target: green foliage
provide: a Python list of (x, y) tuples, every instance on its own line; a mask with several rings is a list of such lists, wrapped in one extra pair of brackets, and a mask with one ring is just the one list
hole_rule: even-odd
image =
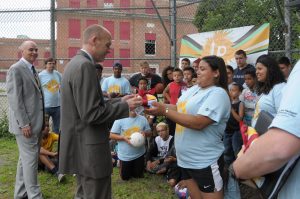
[[(277, 49), (284, 49), (284, 26), (277, 9), (276, 4), (274, 0), (246, 0), (242, 1), (232, 0), (208, 0), (200, 3), (193, 23), (197, 26), (198, 30), (202, 32), (211, 31), (230, 28), (252, 25), (261, 25), (264, 23), (271, 23), (271, 36), (270, 49), (274, 50)], [(283, 1), (281, 1), (282, 6), (283, 8)]]
[(6, 114), (0, 118), (0, 138), (6, 138), (11, 139), (15, 137), (10, 133), (9, 134), (8, 125), (8, 119), (6, 115)]
[[(172, 189), (168, 185), (164, 177), (162, 176), (146, 174), (144, 178), (140, 179), (134, 179), (127, 181), (121, 181), (118, 168), (114, 168), (112, 176), (112, 183), (113, 199), (159, 199), (163, 198), (168, 199), (176, 199)], [(16, 142), (10, 139), (0, 139), (0, 199), (6, 199), (13, 198), (13, 194), (18, 156), (18, 150)], [(57, 178), (45, 171), (39, 171), (38, 178), (40, 184), (44, 199), (73, 199), (76, 188), (76, 177), (69, 175), (66, 176), (66, 180), (62, 183), (58, 183)]]

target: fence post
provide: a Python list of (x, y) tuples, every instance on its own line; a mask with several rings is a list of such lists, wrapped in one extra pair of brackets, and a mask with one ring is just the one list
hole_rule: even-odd
[(291, 18), (290, 7), (288, 6), (289, 0), (285, 0), (284, 3), (284, 11), (285, 27), (285, 33), (286, 31), (285, 38), (285, 54), (290, 60), (291, 58)]
[(176, 67), (177, 55), (177, 50), (176, 29), (176, 0), (172, 0), (170, 1), (171, 13), (171, 65), (172, 67)]
[(50, 13), (50, 33), (51, 31), (50, 40), (51, 52), (51, 56), (54, 58), (56, 58), (56, 49), (55, 32), (55, 0), (51, 0)]

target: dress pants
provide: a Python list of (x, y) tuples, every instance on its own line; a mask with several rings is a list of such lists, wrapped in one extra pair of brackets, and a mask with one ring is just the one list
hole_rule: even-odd
[(30, 199), (42, 199), (42, 196), (39, 184), (37, 179), (38, 169), (38, 162), (40, 146), (41, 133), (38, 135), (33, 135), (29, 138), (24, 137), (22, 134), (16, 135), (16, 139), (19, 151), (19, 158), (17, 168), (15, 188), (14, 195), (14, 199), (20, 199), (26, 196)]
[(112, 198), (111, 185), (111, 177), (110, 175), (106, 177), (98, 179), (95, 179), (77, 174), (77, 187), (76, 194), (74, 199), (110, 199)]

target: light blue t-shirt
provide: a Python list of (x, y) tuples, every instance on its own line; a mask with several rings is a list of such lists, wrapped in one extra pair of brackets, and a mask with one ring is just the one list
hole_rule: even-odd
[(110, 76), (110, 77), (104, 79), (104, 80), (101, 86), (103, 91), (107, 93), (119, 93), (123, 95), (131, 93), (130, 84), (128, 80), (124, 77), (116, 78), (114, 76)]
[(259, 114), (262, 110), (266, 111), (274, 117), (275, 117), (276, 114), (280, 104), (282, 96), (282, 91), (284, 87), (286, 84), (285, 82), (274, 85), (273, 87), (268, 94), (261, 94), (258, 98), (258, 100), (256, 104), (254, 114), (252, 120), (252, 127), (255, 127)]
[[(115, 121), (112, 127), (111, 132), (116, 134), (120, 134), (121, 135), (130, 138), (131, 134), (135, 132), (150, 131), (151, 129), (147, 120), (144, 116), (138, 115), (135, 117), (130, 117), (118, 120)], [(138, 158), (145, 154), (145, 146), (138, 147), (134, 147), (128, 144), (124, 141), (118, 141), (118, 158), (123, 161), (130, 161)]]
[(51, 73), (50, 73), (46, 70), (44, 70), (39, 73), (39, 77), (44, 94), (44, 102), (45, 108), (55, 107), (59, 107), (60, 105), (60, 95), (61, 75), (58, 71), (55, 70)]
[[(285, 130), (287, 132), (294, 135), (300, 139), (300, 94), (299, 90), (300, 80), (300, 63), (299, 61), (294, 67), (288, 79), (286, 86), (283, 91), (282, 100), (276, 116), (273, 121), (269, 128), (274, 127)], [(278, 199), (298, 199), (300, 196), (300, 161), (298, 161), (297, 165), (296, 165), (285, 184), (282, 188), (279, 194)]]
[(178, 165), (183, 168), (200, 169), (207, 167), (218, 161), (224, 150), (224, 145), (222, 140), (225, 128), (230, 115), (231, 105), (229, 97), (225, 90), (219, 87), (214, 86), (204, 89), (200, 88), (197, 84), (189, 89), (178, 99), (177, 106), (177, 111), (185, 114), (206, 116), (215, 121), (214, 123), (201, 130), (195, 130), (176, 124), (175, 141), (175, 145)]

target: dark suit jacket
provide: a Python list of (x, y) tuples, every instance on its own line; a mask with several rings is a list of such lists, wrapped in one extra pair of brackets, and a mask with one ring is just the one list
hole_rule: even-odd
[(61, 129), (60, 142), (59, 169), (60, 173), (78, 174), (96, 179), (102, 178), (112, 174), (112, 164), (109, 143), (109, 133), (108, 124), (115, 120), (129, 116), (129, 108), (126, 102), (121, 102), (119, 99), (118, 102), (104, 101), (101, 89), (96, 74), (96, 69), (92, 61), (85, 52), (79, 51), (75, 57), (67, 64), (63, 75), (61, 89)]

